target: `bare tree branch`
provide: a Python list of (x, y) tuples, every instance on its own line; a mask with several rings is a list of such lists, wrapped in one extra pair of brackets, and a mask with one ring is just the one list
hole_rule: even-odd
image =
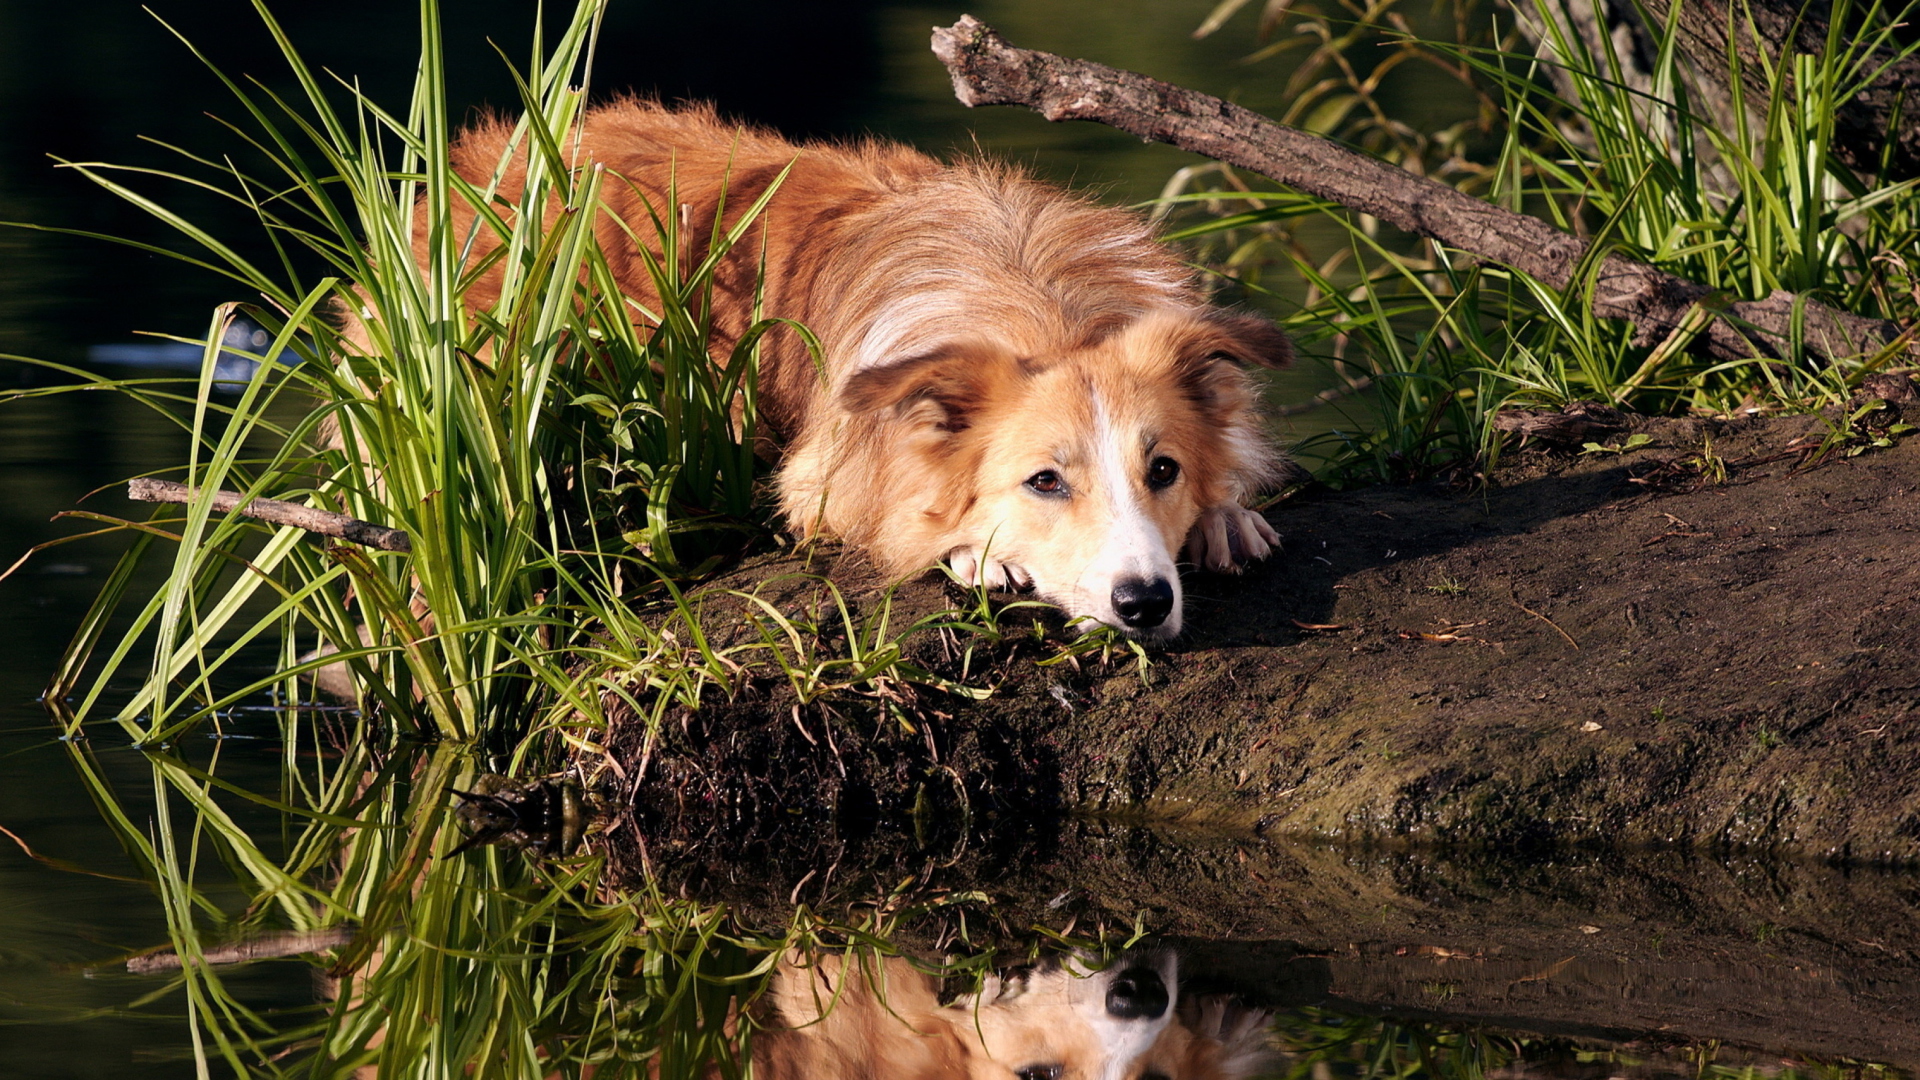
[[(275, 524), (289, 526), (386, 551), (407, 552), (411, 551), (409, 534), (403, 531), (370, 523), (341, 514), (277, 500), (254, 499), (241, 506), (241, 493), (222, 490), (214, 494), (212, 508), (223, 513), (237, 513)], [(188, 503), (195, 497), (196, 491), (181, 483), (144, 478), (129, 481), (128, 497), (134, 501)]]
[[(965, 105), (1014, 104), (1031, 107), (1050, 120), (1090, 120), (1253, 171), (1297, 190), (1340, 203), (1402, 229), (1520, 271), (1558, 289), (1569, 289), (1589, 243), (1536, 218), (1500, 207), (1214, 97), (1100, 64), (1011, 47), (994, 30), (969, 15), (950, 27), (934, 30), (932, 49), (949, 69), (958, 99)], [(1607, 255), (1598, 268), (1591, 305), (1596, 316), (1634, 322), (1637, 342), (1651, 346), (1675, 331), (1694, 304), (1720, 313), (1701, 337), (1709, 351), (1724, 360), (1783, 353), (1798, 312), (1807, 349), (1831, 359), (1881, 348), (1899, 338), (1900, 329), (1890, 322), (1850, 314), (1780, 290), (1760, 301), (1726, 302), (1706, 287), (1620, 255)]]

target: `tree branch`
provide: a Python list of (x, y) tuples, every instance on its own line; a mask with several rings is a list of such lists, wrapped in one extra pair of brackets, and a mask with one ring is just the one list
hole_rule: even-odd
[[(386, 551), (410, 552), (410, 535), (403, 531), (366, 522), (346, 515), (277, 500), (254, 499), (241, 506), (241, 493), (223, 490), (214, 493), (212, 508), (223, 513), (237, 513), (275, 524), (293, 527)], [(129, 481), (128, 498), (137, 501), (175, 503), (189, 503), (195, 496), (195, 491), (181, 483), (144, 478)]]
[[(951, 72), (957, 97), (965, 105), (1014, 104), (1031, 107), (1050, 120), (1092, 120), (1264, 175), (1297, 190), (1340, 203), (1406, 231), (1488, 259), (1566, 291), (1589, 243), (1536, 218), (1500, 207), (1214, 97), (1100, 64), (1011, 47), (994, 30), (968, 15), (950, 27), (935, 29), (931, 48)], [(1634, 322), (1636, 343), (1652, 346), (1674, 332), (1695, 303), (1720, 313), (1701, 337), (1709, 352), (1725, 360), (1782, 353), (1791, 335), (1797, 305), (1807, 349), (1831, 359), (1885, 347), (1901, 333), (1891, 322), (1857, 316), (1778, 290), (1761, 301), (1724, 302), (1709, 288), (1617, 254), (1601, 261), (1591, 303), (1596, 316)]]

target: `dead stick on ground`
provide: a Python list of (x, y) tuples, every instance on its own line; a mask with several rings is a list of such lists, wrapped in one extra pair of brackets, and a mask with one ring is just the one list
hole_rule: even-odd
[[(254, 499), (241, 506), (241, 493), (223, 490), (214, 493), (212, 509), (228, 513), (237, 513), (275, 524), (289, 526), (386, 551), (410, 552), (410, 536), (404, 531), (373, 524), (346, 515), (272, 499)], [(195, 497), (195, 491), (180, 483), (139, 477), (129, 482), (128, 497), (136, 501), (175, 503), (188, 503)]]
[(1517, 595), (1510, 594), (1510, 600), (1514, 605), (1527, 614), (1544, 622), (1562, 636), (1576, 651), (1580, 650), (1580, 645), (1568, 633), (1549, 618), (1525, 605), (1518, 600)]
[[(991, 28), (968, 15), (949, 28), (934, 29), (932, 49), (951, 72), (957, 97), (965, 105), (1011, 104), (1032, 107), (1050, 120), (1092, 120), (1252, 171), (1300, 191), (1340, 203), (1401, 229), (1486, 258), (1564, 290), (1570, 286), (1589, 244), (1540, 219), (1505, 209), (1321, 138), (1283, 125), (1226, 101), (1109, 66), (1011, 47)], [(1776, 290), (1762, 301), (1720, 303), (1709, 288), (1623, 256), (1609, 255), (1600, 263), (1591, 302), (1596, 316), (1633, 321), (1638, 344), (1655, 345), (1679, 327), (1696, 304), (1721, 312), (1702, 336), (1709, 351), (1724, 360), (1779, 353), (1789, 339), (1797, 305), (1809, 350), (1832, 359), (1880, 348), (1900, 338), (1900, 329), (1890, 322), (1858, 316)]]

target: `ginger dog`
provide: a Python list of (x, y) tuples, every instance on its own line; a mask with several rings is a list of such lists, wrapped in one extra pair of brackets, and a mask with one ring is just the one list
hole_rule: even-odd
[[(886, 571), (905, 575), (946, 559), (965, 581), (1034, 592), (1068, 612), (1144, 638), (1169, 639), (1183, 628), (1178, 556), (1223, 571), (1267, 555), (1280, 538), (1245, 502), (1273, 478), (1282, 461), (1266, 437), (1249, 366), (1286, 363), (1289, 342), (1270, 322), (1210, 306), (1191, 269), (1154, 239), (1145, 221), (980, 160), (946, 164), (898, 144), (796, 145), (766, 132), (725, 124), (708, 108), (672, 109), (632, 98), (589, 111), (572, 150), (608, 171), (598, 237), (623, 288), (644, 302), (653, 289), (637, 244), (654, 235), (653, 215), (679, 214), (696, 261), (722, 207), (729, 225), (790, 167), (759, 223), (721, 262), (712, 303), (720, 356), (745, 332), (761, 287), (764, 312), (808, 325), (823, 345), (824, 376), (797, 335), (777, 330), (762, 349), (762, 423), (784, 447), (775, 483), (784, 519), (801, 536), (831, 535), (864, 550)], [(455, 169), (483, 188), (509, 152), (512, 125), (496, 119), (469, 129), (454, 146)], [(500, 190), (514, 194), (524, 168), (510, 164)], [(473, 309), (492, 301), (486, 280), (467, 299)], [(491, 237), (481, 228), (471, 259), (485, 255)], [(466, 236), (473, 212), (456, 210), (456, 227)]]
[(1103, 971), (1088, 971), (1076, 957), (1013, 975), (990, 977), (980, 991), (941, 1004), (935, 980), (898, 958), (868, 964), (848, 963), (838, 956), (792, 957), (778, 969), (751, 1047), (754, 1075), (772, 1080), (850, 1080), (859, 1076), (903, 1080), (1242, 1080), (1271, 1060), (1264, 1033), (1267, 1014), (1211, 998), (1185, 1003), (1178, 1001), (1177, 959), (1169, 952), (1129, 953)]

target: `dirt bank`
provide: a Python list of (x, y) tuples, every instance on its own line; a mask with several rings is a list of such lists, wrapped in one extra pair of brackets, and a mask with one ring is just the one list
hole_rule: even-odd
[[(1066, 789), (1076, 804), (1149, 806), (1154, 813), (1227, 820), (1325, 837), (1389, 836), (1427, 841), (1508, 843), (1549, 838), (1776, 847), (1872, 860), (1920, 856), (1920, 625), (1920, 445), (1910, 444), (1798, 472), (1789, 445), (1825, 429), (1803, 421), (1742, 426), (1666, 425), (1637, 453), (1527, 462), (1482, 495), (1391, 487), (1304, 500), (1274, 515), (1291, 542), (1287, 558), (1238, 582), (1201, 582), (1192, 638), (1160, 667), (1165, 687), (1145, 693), (1133, 679), (1108, 678), (1070, 728), (1108, 743), (1107, 763), (1073, 758)], [(1707, 457), (1730, 465), (1727, 482), (1713, 483), (1685, 463)], [(1182, 768), (1127, 768), (1146, 760), (1182, 763)]]
[[(1808, 467), (1805, 447), (1827, 429), (1811, 418), (1765, 422), (1657, 422), (1640, 428), (1652, 440), (1624, 454), (1515, 454), (1483, 490), (1418, 486), (1304, 494), (1269, 512), (1288, 544), (1283, 555), (1239, 578), (1204, 575), (1190, 581), (1189, 634), (1155, 657), (1146, 685), (1128, 665), (1038, 668), (1014, 658), (989, 701), (918, 700), (914, 733), (845, 709), (793, 711), (777, 688), (679, 719), (652, 757), (643, 803), (732, 807), (744, 820), (764, 812), (860, 814), (945, 798), (974, 811), (1092, 810), (1328, 839), (1487, 845), (1587, 842), (1751, 847), (1872, 862), (1920, 860), (1920, 440)], [(944, 605), (938, 584), (923, 581), (900, 594), (903, 615)], [(860, 604), (875, 603), (852, 563), (832, 568)], [(742, 570), (735, 587), (794, 567), (772, 559)], [(952, 669), (955, 658), (927, 640), (920, 660)], [(615, 750), (636, 761), (637, 732), (614, 733)], [(783, 602), (805, 603), (803, 582), (778, 585)]]
[[(925, 693), (903, 703), (911, 732), (876, 702), (801, 706), (777, 684), (671, 718), (641, 773), (639, 724), (609, 733), (632, 782), (632, 810), (607, 839), (614, 866), (781, 926), (792, 908), (978, 896), (970, 932), (1143, 924), (1186, 939), (1197, 971), (1278, 1006), (1313, 1004), (1640, 1045), (1719, 1039), (1757, 1052), (1843, 1055), (1916, 1065), (1920, 906), (1909, 866), (1920, 858), (1920, 440), (1806, 467), (1818, 420), (1643, 425), (1650, 442), (1622, 455), (1518, 455), (1478, 492), (1430, 486), (1306, 493), (1271, 511), (1287, 551), (1241, 578), (1195, 577), (1188, 636), (1155, 657), (1145, 685), (1130, 664), (1036, 667), (1043, 644), (994, 653), (995, 695), (977, 704)], [(723, 584), (764, 589), (793, 611), (821, 602), (815, 582), (775, 578), (803, 564), (769, 558)], [(857, 563), (816, 557), (804, 566), (829, 573), (868, 616), (879, 600)], [(898, 594), (895, 623), (954, 601), (926, 581)], [(927, 637), (914, 658), (955, 675), (958, 655)]]

